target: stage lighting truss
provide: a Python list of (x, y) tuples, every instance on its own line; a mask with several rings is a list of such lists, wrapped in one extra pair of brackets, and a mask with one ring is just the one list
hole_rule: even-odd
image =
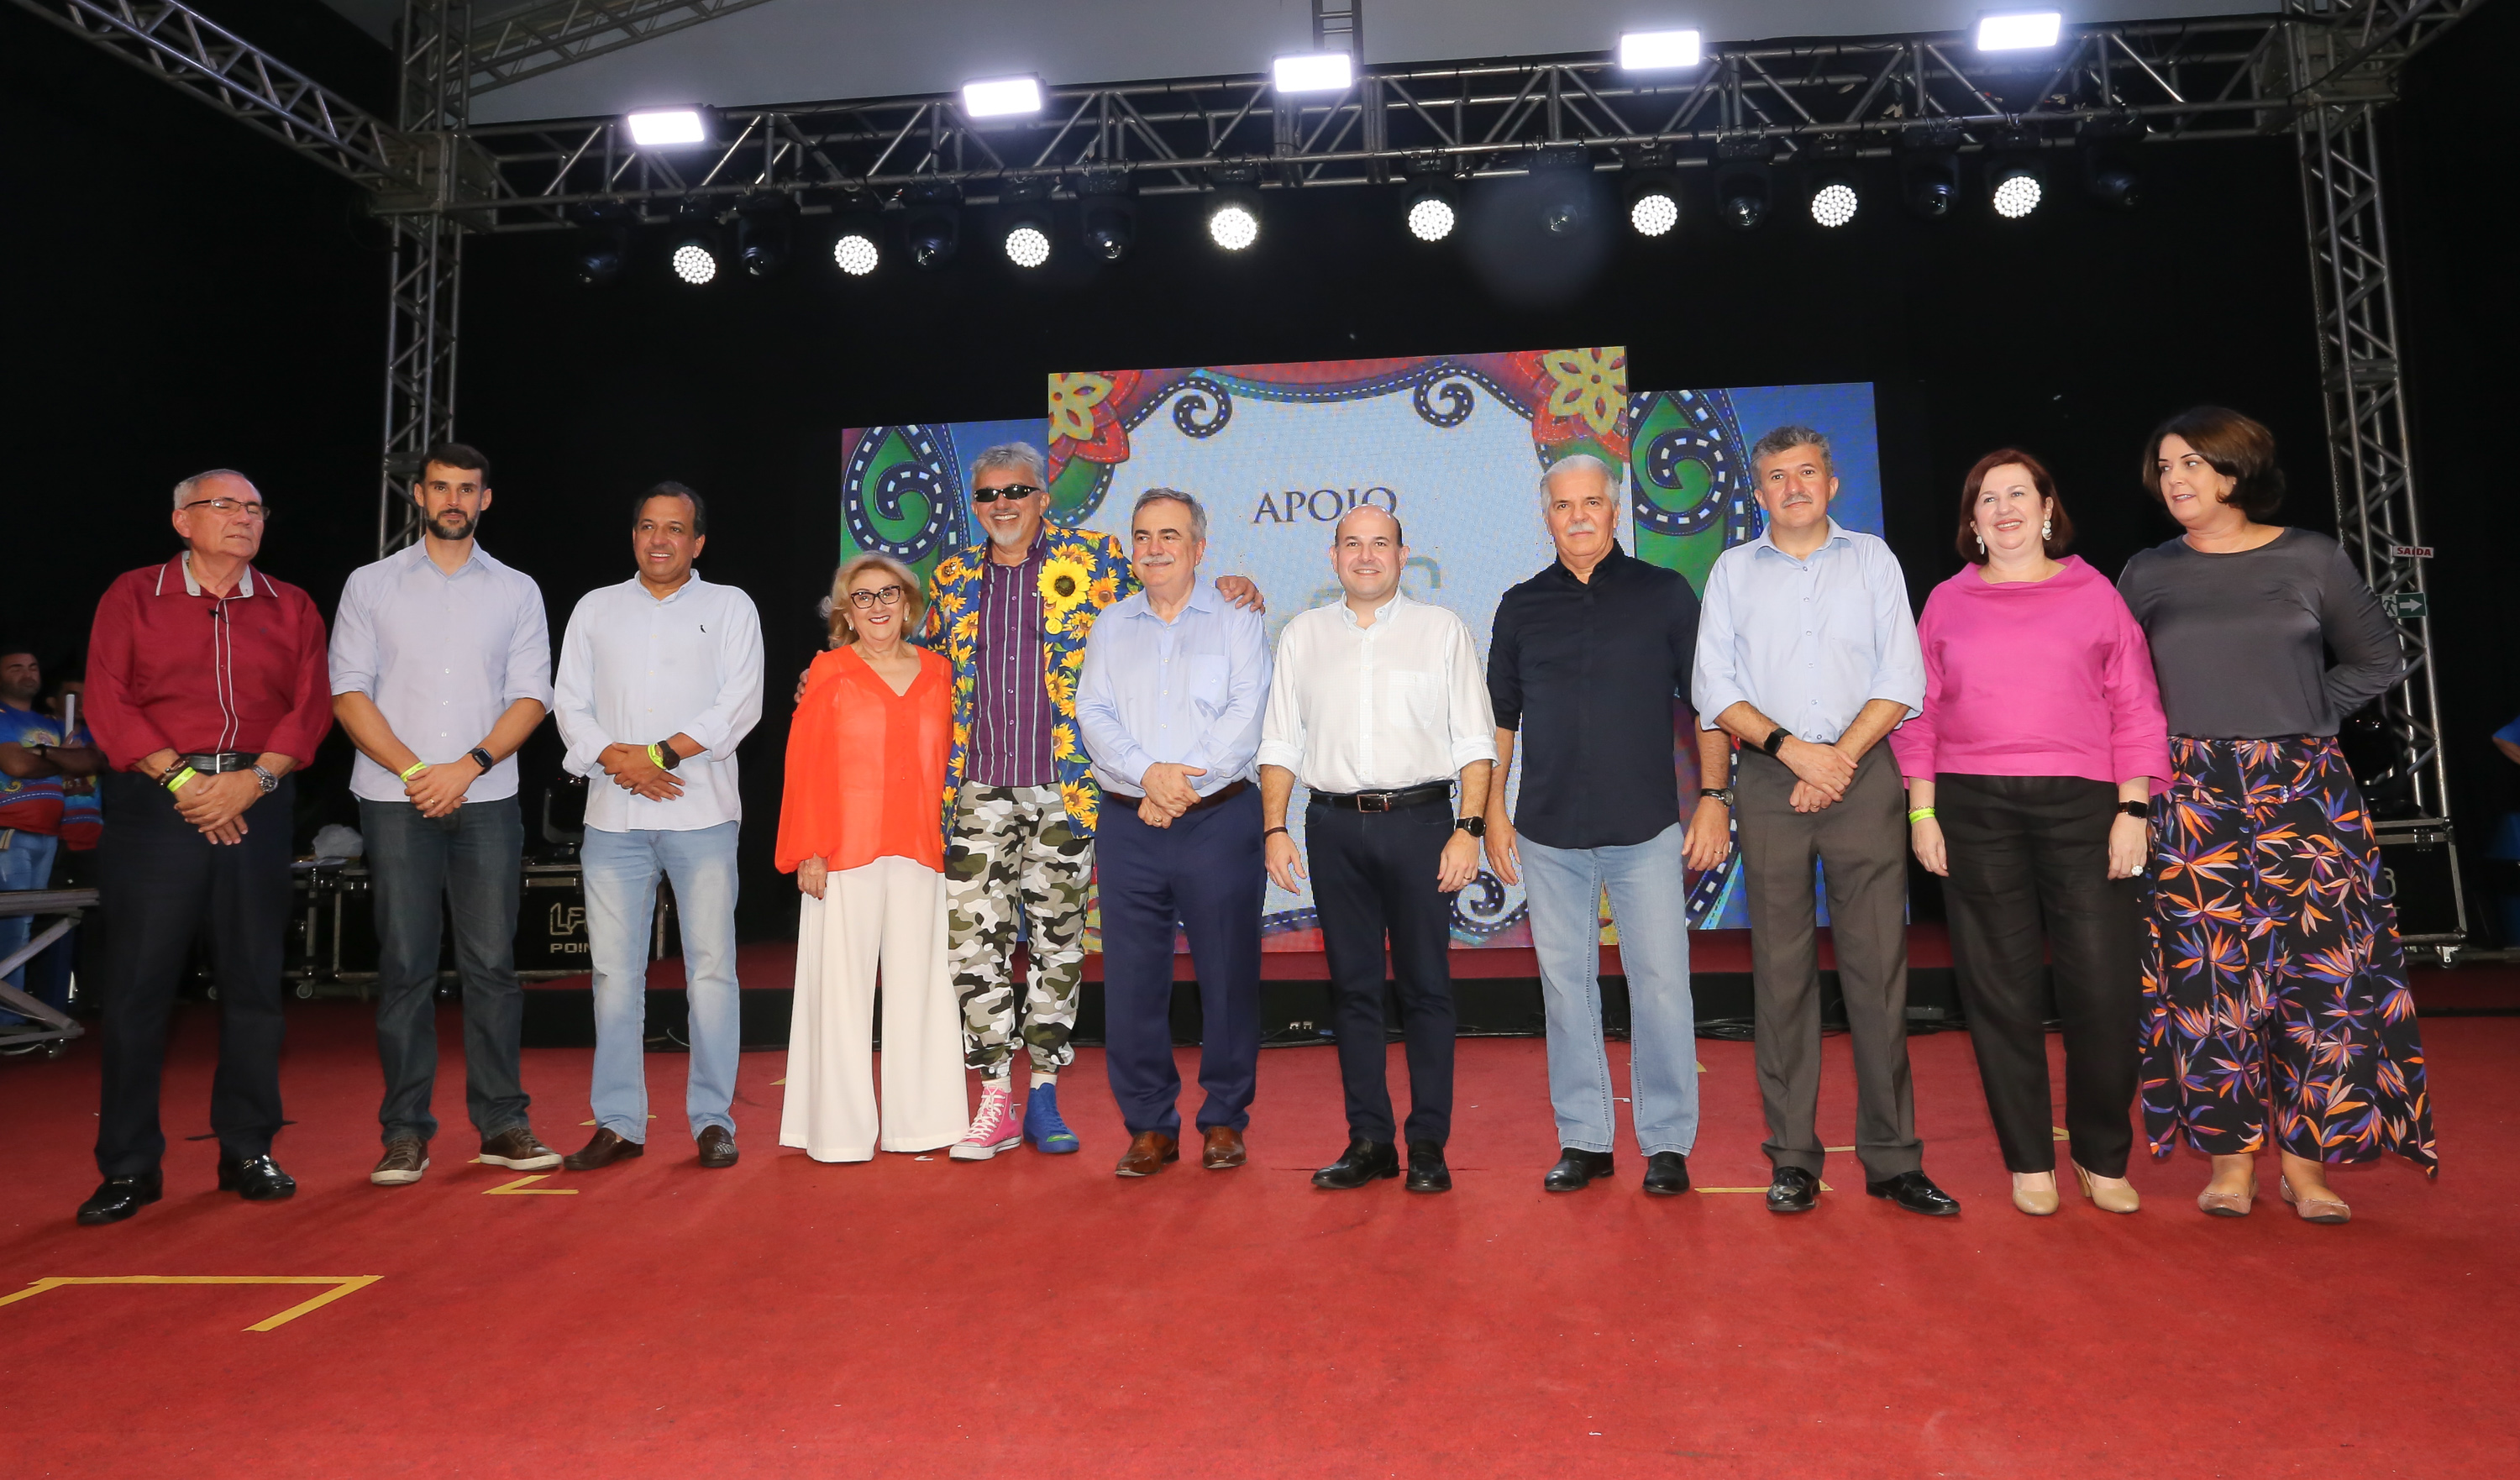
[(1050, 203), (1052, 183), (1044, 177), (1027, 176), (1008, 178), (1001, 186), (1002, 247), (1007, 259), (1018, 268), (1033, 269), (1045, 265), (1052, 254)]
[(686, 198), (676, 209), (676, 232), (668, 250), (668, 263), (675, 276), (687, 286), (699, 287), (710, 284), (719, 276), (721, 250), (714, 204), (706, 198)]
[(904, 243), (915, 266), (927, 270), (940, 269), (954, 258), (959, 247), (962, 190), (952, 180), (926, 179), (908, 186), (900, 196), (904, 209)]
[(1135, 179), (1127, 171), (1106, 169), (1089, 169), (1078, 176), (1073, 190), (1080, 201), (1081, 231), (1084, 247), (1089, 257), (1105, 262), (1117, 262), (1126, 256), (1134, 244), (1135, 211), (1132, 200)]

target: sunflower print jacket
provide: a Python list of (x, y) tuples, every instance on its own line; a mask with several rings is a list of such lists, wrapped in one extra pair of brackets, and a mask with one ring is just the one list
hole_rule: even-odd
[[(1074, 703), (1088, 636), (1099, 611), (1139, 590), (1123, 542), (1102, 532), (1044, 525), (1048, 554), (1040, 575), (1045, 689), (1055, 707), (1053, 738), (1054, 759), (1064, 807), (1075, 828), (1090, 837), (1099, 821), (1099, 792), (1077, 730)], [(985, 541), (942, 558), (931, 575), (924, 643), (952, 663), (952, 744), (941, 801), (944, 825), (950, 833), (968, 757), (976, 695), (976, 638), (981, 578), (987, 566), (988, 548)]]

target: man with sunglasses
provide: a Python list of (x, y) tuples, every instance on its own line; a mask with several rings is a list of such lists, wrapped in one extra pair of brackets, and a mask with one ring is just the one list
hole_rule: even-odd
[[(946, 781), (949, 961), (964, 1014), (968, 1064), (983, 1074), (981, 1101), (968, 1134), (949, 1153), (954, 1160), (986, 1160), (1027, 1139), (1048, 1154), (1074, 1153), (1081, 1144), (1058, 1110), (1057, 1074), (1069, 1062), (1083, 957), (1082, 941), (1100, 796), (1077, 727), (1075, 700), (1087, 641), (1099, 611), (1138, 590), (1126, 548), (1110, 534), (1065, 527), (1046, 528), (1048, 469), (1042, 453), (1024, 443), (989, 447), (972, 460), (971, 504), (985, 540), (940, 559), (931, 577), (927, 641), (952, 662), (954, 731)], [(1032, 1064), (1031, 1090), (1019, 1122), (1011, 1097), (1014, 1051), (1020, 1041)], [(1010, 968), (1019, 920), (1030, 923), (1026, 986), (1018, 1003)], [(1258, 592), (1246, 578), (1227, 577), (1216, 588), (1238, 606), (1259, 607)]]
[(177, 559), (119, 576), (100, 602), (88, 650), (88, 723), (112, 770), (104, 779), (105, 808), (114, 818), (97, 852), (103, 918), (96, 939), (103, 1018), (101, 1110), (96, 1158), (105, 1183), (77, 1211), (82, 1226), (120, 1222), (162, 1195), (159, 1090), (168, 1015), (198, 934), (207, 948), (222, 1024), (209, 1119), (218, 1142), (217, 1187), (256, 1201), (291, 1197), (296, 1186), (269, 1154), (283, 1119), (277, 1066), (283, 1037), (282, 954), (291, 905), (292, 772), (309, 762), (332, 722), (324, 623), (307, 595), (253, 568), (270, 511), (244, 475), (223, 469), (186, 479), (174, 487), (172, 526), (188, 547)]

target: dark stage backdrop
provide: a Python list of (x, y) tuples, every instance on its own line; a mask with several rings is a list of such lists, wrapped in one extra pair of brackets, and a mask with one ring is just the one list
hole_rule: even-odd
[[(2138, 437), (2161, 415), (2211, 398), (2271, 422), (2290, 451), (2296, 521), (2330, 528), (2294, 159), (2288, 142), (2263, 141), (2148, 150), (2144, 208), (2108, 214), (2080, 197), (2071, 158), (2055, 159), (2048, 204), (2026, 223), (1998, 223), (1974, 198), (1954, 221), (1921, 223), (1893, 207), (1887, 164), (1869, 164), (1865, 211), (1848, 230), (1822, 234), (1782, 198), (1776, 221), (1750, 235), (1718, 229), (1701, 171), (1676, 236), (1650, 245), (1617, 232), (1590, 279), (1569, 284), (1552, 260), (1472, 264), (1461, 246), (1424, 247), (1407, 238), (1394, 198), (1346, 189), (1268, 194), (1262, 244), (1235, 258), (1206, 245), (1191, 199), (1142, 201), (1137, 250), (1122, 265), (1089, 268), (1070, 247), (1038, 278), (1006, 265), (975, 211), (959, 263), (933, 276), (893, 263), (867, 282), (841, 278), (813, 232), (788, 277), (688, 290), (667, 281), (655, 236), (623, 283), (589, 291), (571, 281), (563, 234), (468, 243), (459, 429), (499, 463), (485, 545), (541, 580), (556, 635), (580, 593), (629, 575), (625, 526), (636, 491), (662, 476), (691, 482), (711, 498), (707, 575), (750, 590), (762, 609), (772, 673), (770, 713), (746, 746), (745, 934), (791, 931), (790, 885), (768, 869), (789, 684), (820, 643), (814, 609), (835, 561), (842, 427), (943, 418), (1040, 417), (1047, 372), (1077, 366), (1285, 361), (1624, 342), (1637, 387), (1870, 381), (1877, 388), (1886, 524), (1918, 598), (1958, 564), (1951, 545), (1959, 476), (1982, 452), (2010, 442), (2035, 450), (2057, 471), (2092, 561), (2107, 572), (2171, 531), (2135, 481)], [(281, 150), (16, 12), (0, 12), (12, 201), (39, 203), (40, 232), (6, 233), (0, 287), (17, 332), (7, 402), (30, 477), (5, 628), (72, 662), (96, 594), (114, 572), (163, 556), (166, 485), (206, 465), (244, 467), (282, 507), (265, 563), (330, 607), (348, 569), (372, 553), (382, 260), (347, 191)], [(2415, 373), (2454, 387), (2420, 460), (2444, 546), (2458, 545), (2449, 513), (2492, 499), (2458, 471), (2491, 455), (2486, 437), (2457, 433), (2498, 380), (2510, 308), (2426, 285)], [(2410, 188), (2411, 228), (2440, 274), (2499, 275), (2497, 241), (2479, 224), (2433, 230), (2464, 203)], [(2480, 715), (2516, 698), (2495, 634), (2445, 654), (2445, 672)], [(175, 153), (147, 197), (112, 185), (142, 145)], [(339, 739), (310, 812), (348, 811)], [(2485, 570), (2441, 569), (2490, 617), (2491, 556)], [(547, 778), (559, 749), (546, 726), (527, 762)], [(2492, 159), (2462, 133), (2447, 148)], [(1493, 203), (1472, 193), (1465, 230)]]

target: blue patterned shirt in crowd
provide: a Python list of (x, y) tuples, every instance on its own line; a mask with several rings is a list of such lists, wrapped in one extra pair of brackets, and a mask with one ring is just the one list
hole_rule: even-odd
[[(544, 603), (536, 582), (474, 546), (466, 563), (450, 576), (434, 563), (424, 540), (353, 572), (344, 587), (332, 630), (329, 658), (333, 694), (360, 693), (372, 699), (399, 740), (422, 761), (434, 765), (454, 762), (484, 741), (500, 716), (519, 698), (552, 707), (551, 653)], [(358, 798), (382, 802), (407, 801), (405, 785), (362, 752), (355, 757), (350, 788)], [(511, 754), (471, 785), (466, 797), (478, 802), (510, 798), (518, 790), (518, 759)]]
[(1693, 707), (1709, 730), (1732, 703), (1745, 701), (1801, 740), (1833, 744), (1870, 698), (1902, 703), (1910, 718), (1921, 710), (1927, 679), (1902, 570), (1886, 544), (1875, 536), (1846, 530), (1831, 518), (1822, 543), (1805, 560), (1778, 549), (1766, 529), (1755, 540), (1723, 552), (1709, 573), (1702, 598), (1692, 683)]
[(1077, 722), (1101, 786), (1128, 795), (1144, 795), (1143, 776), (1152, 764), (1171, 763), (1204, 770), (1190, 783), (1201, 797), (1252, 777), (1273, 665), (1260, 613), (1232, 607), (1208, 584), (1196, 583), (1183, 610), (1169, 623), (1154, 613), (1143, 590), (1103, 609), (1089, 637), (1076, 703)]
[(1046, 538), (1037, 537), (1021, 565), (1004, 565), (984, 555), (975, 648), (976, 687), (968, 780), (979, 785), (1004, 787), (1058, 785), (1053, 749), (1053, 706), (1043, 684), (1042, 603), (1038, 584), (1049, 555)]
[[(65, 800), (63, 780), (59, 775), (20, 778), (0, 774), (0, 830), (22, 831), (44, 836), (59, 834)], [(0, 702), (0, 742), (24, 746), (74, 743), (64, 740), (59, 721), (50, 715)]]

